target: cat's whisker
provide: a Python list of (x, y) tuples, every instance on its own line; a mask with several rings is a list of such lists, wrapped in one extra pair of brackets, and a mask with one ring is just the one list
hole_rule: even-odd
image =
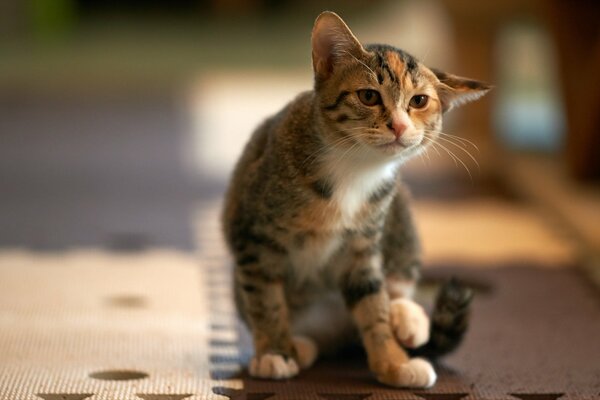
[(481, 169), (479, 164), (473, 155), (467, 150), (463, 147), (451, 141), (446, 138), (442, 137), (438, 137), (439, 140), (442, 140), (453, 145), (457, 148), (464, 152), (476, 165), (479, 170)]
[[(353, 156), (357, 153), (363, 148), (363, 144), (359, 141), (355, 141), (357, 142), (351, 146), (339, 159), (340, 164), (341, 163), (345, 157), (349, 158)], [(363, 134), (353, 135), (357, 138), (362, 136), (366, 137), (370, 136), (368, 134), (364, 133)]]
[(429, 149), (427, 147), (423, 147), (423, 152), (427, 158), (429, 163), (431, 163), (431, 159), (428, 151)]
[[(459, 149), (467, 155), (475, 164), (480, 171), (481, 169), (479, 164), (475, 158), (467, 149), (465, 143), (456, 143), (450, 139), (454, 138), (455, 139), (463, 140), (470, 143), (476, 147), (473, 143), (465, 139), (457, 137), (458, 136), (445, 134), (442, 132), (436, 131), (426, 130), (425, 134), (426, 136), (428, 132), (430, 136), (432, 131), (439, 135), (438, 136), (437, 139), (444, 141), (454, 146)], [(443, 134), (450, 138), (439, 136)], [(462, 163), (460, 159), (458, 160)]]
[(425, 63), (428, 56), (430, 52), (431, 48), (432, 47), (429, 47), (426, 52), (424, 56), (421, 61), (423, 63)]
[(371, 127), (365, 126), (360, 126), (358, 127), (354, 127), (342, 129), (334, 131), (329, 132), (332, 134), (349, 131), (363, 129), (368, 129)]
[[(337, 139), (330, 143), (325, 145), (310, 155), (305, 160), (302, 165), (304, 165), (312, 157), (314, 163), (318, 157), (328, 151), (333, 150), (348, 142), (356, 139), (362, 137), (366, 137), (370, 135), (367, 133), (352, 133), (347, 136), (342, 137)], [(371, 129), (369, 128), (362, 128), (359, 129)]]
[(479, 151), (479, 149), (477, 145), (473, 142), (465, 138), (460, 137), (460, 136), (449, 134), (442, 132), (437, 132), (441, 135), (446, 137), (450, 139), (454, 139), (459, 141), (462, 143), (468, 144), (470, 145), (478, 151)]
[[(332, 167), (329, 169), (335, 169), (339, 163), (342, 158), (353, 148), (357, 145), (357, 142), (354, 142), (349, 148), (344, 151), (341, 156), (335, 158)], [(348, 137), (348, 139), (354, 139), (354, 137)]]
[(366, 68), (367, 68), (375, 79), (377, 82), (377, 74), (366, 64), (353, 55), (353, 54), (346, 50), (344, 50), (345, 53), (349, 55)]
[(336, 171), (339, 166), (342, 162), (345, 157), (355, 149), (361, 148), (360, 147), (360, 142), (356, 142), (339, 157), (335, 160), (334, 161), (329, 169), (332, 171)]
[(435, 142), (433, 139), (425, 134), (424, 135), (424, 139), (427, 139), (431, 145), (431, 149), (432, 147), (436, 152), (438, 156), (441, 156), (441, 154), (438, 149), (434, 146)]
[(325, 150), (336, 149), (342, 145), (350, 141), (352, 141), (361, 137), (366, 137), (369, 135), (366, 133), (350, 133), (349, 135), (338, 139), (331, 143), (327, 144), (324, 148)]
[(438, 133), (438, 138), (447, 141), (451, 142), (463, 148), (468, 151), (469, 149), (469, 145), (474, 148), (477, 152), (480, 152), (478, 147), (473, 143), (461, 138), (441, 133)]
[[(425, 160), (424, 154), (426, 155), (427, 153), (425, 149), (423, 148), (417, 152), (421, 160), (425, 166), (429, 166), (429, 165)], [(429, 160), (429, 157), (428, 158)]]
[(471, 181), (473, 182), (473, 177), (466, 163), (461, 160), (457, 155), (441, 143), (437, 142), (435, 144), (439, 145), (443, 150), (447, 152), (449, 156), (451, 156), (455, 161), (455, 165), (457, 160), (463, 167), (464, 167), (467, 172), (469, 176)]
[(439, 143), (438, 143), (430, 137), (425, 136), (429, 141), (432, 147), (436, 150), (438, 155), (441, 156), (441, 154), (438, 149), (437, 146), (445, 150), (445, 151), (448, 155), (453, 161), (458, 168), (458, 163), (453, 153), (448, 151), (448, 149), (447, 149)]
[[(312, 157), (313, 163), (319, 156), (328, 151), (336, 148), (360, 136), (360, 135), (350, 135), (339, 138), (330, 143), (325, 144), (314, 152), (309, 155), (302, 163), (303, 167)], [(361, 127), (360, 129), (365, 129)]]
[(454, 137), (452, 137), (441, 132), (435, 131), (431, 131), (425, 130), (426, 133), (433, 135), (437, 138), (442, 138), (443, 135), (444, 139), (449, 140), (456, 141), (456, 145), (457, 144), (462, 147), (467, 147), (467, 143), (463, 141), (462, 142), (462, 138)]
[(465, 138), (456, 135), (448, 134), (444, 132), (436, 130), (431, 130), (425, 129), (424, 131), (426, 132), (435, 133), (446, 137), (450, 139), (454, 139), (459, 141), (466, 145), (467, 144), (473, 146), (479, 153), (479, 149), (477, 145), (473, 142)]

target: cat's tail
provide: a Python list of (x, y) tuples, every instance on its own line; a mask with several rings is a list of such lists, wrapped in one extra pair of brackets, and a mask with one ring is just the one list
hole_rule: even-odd
[(462, 341), (468, 327), (470, 312), (470, 306), (473, 295), (472, 290), (454, 278), (452, 278), (442, 286), (437, 296), (431, 318), (430, 337), (429, 341), (424, 345), (416, 349), (410, 351), (411, 356), (416, 356), (428, 358), (432, 361), (455, 350)]

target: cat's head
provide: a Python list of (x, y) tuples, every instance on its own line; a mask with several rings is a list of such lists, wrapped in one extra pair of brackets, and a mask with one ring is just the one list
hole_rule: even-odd
[(379, 157), (401, 159), (417, 153), (437, 138), (441, 127), (442, 114), (463, 103), (478, 99), (491, 88), (484, 83), (452, 75), (427, 67), (406, 52), (388, 45), (372, 45), (362, 46), (341, 18), (333, 12), (323, 12), (316, 20), (312, 34), (312, 55), (315, 78), (315, 89), (321, 121), (325, 128), (323, 133), (331, 144), (342, 148), (353, 149), (354, 153), (365, 153)]

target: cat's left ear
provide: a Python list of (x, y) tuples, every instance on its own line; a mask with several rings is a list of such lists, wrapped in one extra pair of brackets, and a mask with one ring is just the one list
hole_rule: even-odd
[(442, 112), (446, 112), (454, 108), (464, 104), (478, 99), (490, 91), (493, 87), (483, 82), (461, 77), (443, 72), (434, 68), (430, 68), (440, 82), (436, 87), (442, 106)]
[(315, 22), (312, 32), (312, 59), (315, 76), (319, 81), (328, 78), (333, 72), (334, 67), (347, 57), (361, 58), (365, 52), (362, 46), (342, 19), (336, 14), (329, 11), (325, 11), (318, 16)]

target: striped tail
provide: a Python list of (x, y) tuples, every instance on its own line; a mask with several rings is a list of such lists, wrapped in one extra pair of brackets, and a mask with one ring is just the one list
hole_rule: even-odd
[(416, 356), (423, 357), (434, 360), (453, 351), (458, 347), (467, 331), (470, 313), (470, 306), (473, 296), (472, 290), (454, 278), (452, 278), (442, 286), (437, 296), (434, 309), (431, 317), (430, 338), (428, 342), (419, 348), (410, 351), (411, 356)]

